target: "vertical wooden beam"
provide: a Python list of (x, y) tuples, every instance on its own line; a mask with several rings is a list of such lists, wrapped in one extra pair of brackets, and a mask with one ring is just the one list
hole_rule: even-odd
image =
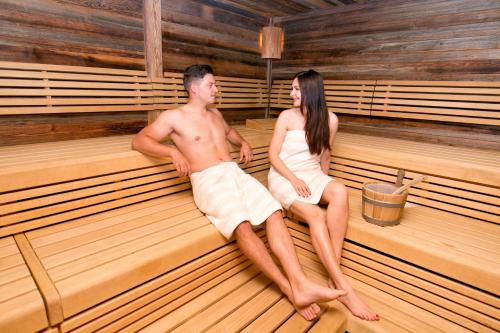
[[(265, 117), (267, 120), (270, 116), (271, 101), (270, 100), (271, 96), (272, 82), (272, 60), (270, 57), (267, 61), (266, 82), (267, 80), (267, 106), (265, 112)], [(269, 20), (269, 26), (274, 26), (274, 20), (272, 16)]]
[(267, 59), (267, 69), (266, 73), (267, 85), (267, 106), (265, 112), (265, 117), (266, 119), (270, 118), (271, 100), (270, 101), (271, 96), (272, 82), (272, 59)]
[[(162, 46), (161, 14), (161, 0), (144, 0), (143, 7), (144, 35), (144, 49), (146, 70), (150, 79), (163, 77)], [(148, 114), (148, 123), (152, 123), (159, 115), (160, 111), (150, 111)]]

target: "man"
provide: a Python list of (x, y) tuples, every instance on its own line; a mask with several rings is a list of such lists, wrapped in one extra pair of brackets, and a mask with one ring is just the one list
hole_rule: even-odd
[[(184, 84), (189, 96), (188, 103), (176, 109), (161, 113), (157, 120), (140, 131), (132, 142), (133, 148), (148, 155), (160, 157), (170, 156), (179, 176), (190, 176), (196, 205), (226, 238), (235, 238), (243, 253), (256, 264), (263, 273), (272, 280), (289, 299), (300, 314), (307, 320), (312, 320), (318, 316), (320, 309), (316, 303), (329, 301), (345, 294), (344, 291), (331, 289), (314, 283), (306, 278), (300, 266), (291, 237), (283, 220), (280, 205), (260, 182), (243, 172), (231, 158), (227, 140), (240, 147), (240, 161), (247, 163), (253, 158), (251, 147), (238, 133), (225, 122), (220, 112), (216, 109), (208, 109), (207, 105), (214, 103), (218, 91), (211, 67), (207, 65), (194, 65), (187, 68), (184, 73)], [(278, 268), (261, 240), (254, 232), (252, 227), (261, 224), (266, 221), (266, 230), (271, 250), (281, 263), (288, 278)], [(160, 143), (168, 135), (176, 146), (167, 146)]]

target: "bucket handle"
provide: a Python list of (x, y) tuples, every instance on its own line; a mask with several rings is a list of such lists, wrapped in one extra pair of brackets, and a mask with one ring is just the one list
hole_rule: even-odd
[(396, 195), (401, 193), (408, 189), (409, 187), (414, 185), (428, 178), (427, 177), (426, 175), (421, 175), (405, 185), (402, 186), (397, 189), (393, 192), (390, 194), (395, 195)]

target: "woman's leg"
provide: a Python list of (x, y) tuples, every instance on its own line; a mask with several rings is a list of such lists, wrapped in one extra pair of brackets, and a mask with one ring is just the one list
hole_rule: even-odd
[(326, 212), (326, 221), (330, 236), (337, 260), (340, 262), (344, 239), (346, 234), (349, 208), (348, 195), (346, 187), (342, 184), (335, 181), (330, 181), (324, 190), (320, 202), (328, 204)]
[[(296, 201), (289, 207), (293, 213), (299, 216), (309, 224), (313, 247), (314, 247), (320, 259), (329, 273), (331, 280), (331, 286), (347, 291), (347, 296), (337, 298), (349, 308), (354, 315), (366, 320), (378, 320), (378, 315), (371, 310), (357, 295), (348, 282), (341, 270), (332, 241), (331, 236), (332, 232), (326, 224), (327, 214), (319, 206)], [(340, 254), (341, 248), (338, 251)]]

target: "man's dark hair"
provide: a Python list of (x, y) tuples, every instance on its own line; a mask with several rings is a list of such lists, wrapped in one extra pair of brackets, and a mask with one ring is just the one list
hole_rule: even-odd
[(188, 67), (185, 69), (183, 79), (183, 83), (186, 90), (189, 94), (189, 89), (191, 85), (194, 81), (199, 79), (203, 79), (205, 75), (210, 74), (214, 75), (213, 74), (213, 70), (211, 66), (207, 65), (200, 65), (196, 64)]

